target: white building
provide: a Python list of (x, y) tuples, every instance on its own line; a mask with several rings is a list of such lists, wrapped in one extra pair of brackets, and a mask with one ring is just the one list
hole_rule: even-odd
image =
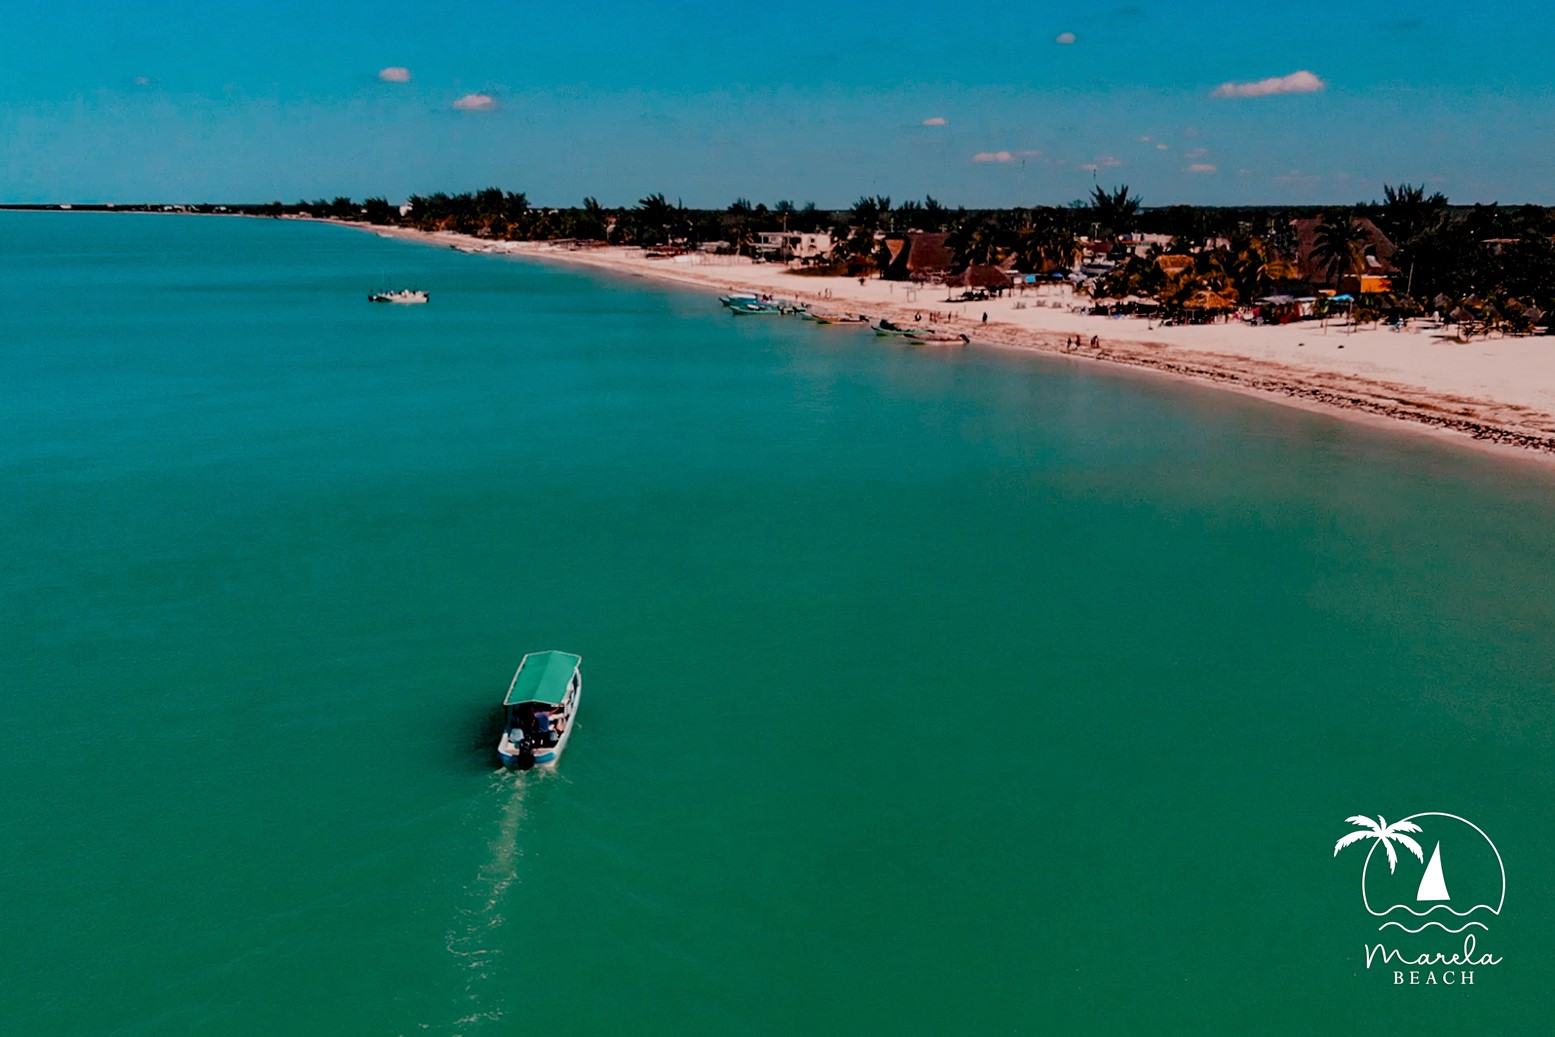
[(829, 232), (807, 233), (784, 231), (771, 232), (759, 232), (753, 247), (757, 253), (771, 255), (775, 258), (787, 260), (807, 260), (828, 254), (832, 248), (832, 238)]

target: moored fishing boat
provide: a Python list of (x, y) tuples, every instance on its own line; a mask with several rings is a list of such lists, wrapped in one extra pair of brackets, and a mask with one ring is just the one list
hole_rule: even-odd
[(869, 318), (861, 314), (837, 314), (825, 312), (813, 312), (811, 319), (820, 325), (869, 324)]
[(504, 701), (504, 727), (498, 746), (498, 754), (505, 766), (526, 770), (535, 766), (554, 767), (566, 745), (573, 727), (581, 692), (581, 657), (558, 651), (527, 653), (521, 661)]
[(952, 332), (939, 329), (923, 329), (925, 330), (911, 332), (908, 337), (913, 341), (928, 343), (936, 343), (966, 345), (970, 342), (969, 336), (963, 333)]
[(783, 315), (789, 311), (785, 308), (776, 304), (761, 302), (752, 302), (748, 303), (740, 303), (729, 306), (730, 312), (735, 315), (746, 316), (752, 315), (767, 316), (776, 316)]
[(916, 333), (915, 329), (907, 328), (897, 325), (885, 318), (872, 326), (876, 334), (883, 337), (897, 337), (908, 338), (913, 337)]
[(368, 297), (370, 302), (381, 303), (415, 304), (423, 304), (429, 302), (430, 294), (423, 290), (401, 289), (402, 290), (374, 293), (370, 293)]

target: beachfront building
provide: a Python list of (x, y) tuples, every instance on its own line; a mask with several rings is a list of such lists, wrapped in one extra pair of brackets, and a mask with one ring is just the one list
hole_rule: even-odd
[[(1336, 272), (1327, 261), (1319, 242), (1324, 221), (1320, 218), (1303, 218), (1290, 221), (1296, 236), (1296, 265), (1299, 278), (1314, 284), (1339, 286), (1346, 277), (1371, 278), (1369, 285), (1376, 286), (1397, 270), (1393, 261), (1398, 251), (1397, 246), (1371, 219), (1363, 217), (1351, 217), (1351, 226), (1355, 235), (1355, 262), (1359, 269)], [(1352, 287), (1359, 291), (1388, 291), (1388, 287), (1361, 288), (1358, 280)]]
[(1128, 251), (1135, 256), (1143, 258), (1154, 248), (1164, 250), (1174, 241), (1173, 235), (1163, 234), (1129, 233), (1120, 236), (1117, 240), (1114, 252), (1120, 249)]
[(751, 249), (758, 255), (782, 261), (813, 262), (828, 256), (834, 246), (831, 234), (826, 232), (807, 233), (786, 231), (758, 232)]
[(949, 273), (954, 259), (953, 251), (947, 246), (948, 233), (940, 232), (925, 232), (913, 231), (908, 234), (905, 264), (906, 278), (918, 282), (941, 283)]

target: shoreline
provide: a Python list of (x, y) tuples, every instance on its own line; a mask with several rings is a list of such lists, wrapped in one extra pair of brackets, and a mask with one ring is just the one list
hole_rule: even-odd
[[(727, 261), (735, 257), (710, 257), (708, 262), (686, 264), (644, 258), (641, 250), (622, 246), (570, 249), (539, 242), (496, 242), (459, 234), (329, 220), (309, 220), (366, 231), (382, 237), (448, 247), (470, 253), (556, 262), (618, 275), (642, 277), (713, 293), (760, 292), (910, 325), (932, 313), (947, 318), (936, 325), (971, 335), (973, 344), (1106, 365), (1186, 381), (1377, 426), (1417, 432), (1504, 456), (1555, 465), (1555, 342), (1546, 336), (1457, 342), (1416, 330), (1404, 332), (1307, 324), (1255, 328), (1233, 323), (1154, 328), (1140, 318), (1122, 319), (1069, 313), (1067, 292), (1015, 291), (1000, 299), (961, 304), (942, 300), (940, 286), (797, 276), (782, 265)], [(1411, 376), (1438, 375), (1436, 389)], [(1345, 363), (1321, 361), (1351, 348)], [(1077, 334), (1082, 346), (1065, 345)]]

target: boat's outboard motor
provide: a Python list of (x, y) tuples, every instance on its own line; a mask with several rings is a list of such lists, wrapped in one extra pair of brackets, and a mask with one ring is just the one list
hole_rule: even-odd
[(535, 764), (535, 756), (531, 739), (526, 737), (519, 742), (518, 749), (518, 769), (523, 770), (531, 769)]

